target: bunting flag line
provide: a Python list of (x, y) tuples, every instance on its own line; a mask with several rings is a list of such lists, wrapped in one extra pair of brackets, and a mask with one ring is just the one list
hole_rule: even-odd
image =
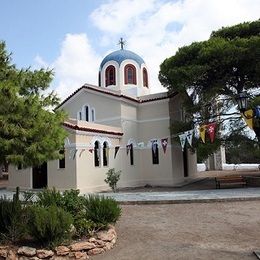
[(115, 148), (114, 159), (115, 159), (118, 152), (120, 148), (120, 146), (115, 146)]
[(157, 145), (157, 140), (153, 140), (151, 141), (152, 143), (152, 150), (153, 154), (156, 154), (156, 150), (158, 143)]
[(215, 123), (211, 123), (207, 125), (207, 127), (211, 143), (213, 143), (215, 138), (216, 123), (214, 122)]
[(184, 149), (186, 141), (186, 134), (184, 133), (185, 134), (180, 134), (179, 136), (182, 149), (183, 152), (184, 150)]
[(136, 145), (140, 148), (144, 148), (145, 144), (144, 146), (144, 142), (140, 142)]
[(130, 145), (126, 145), (126, 150), (128, 156), (128, 154), (130, 149)]
[(255, 116), (256, 118), (260, 118), (260, 106), (259, 105), (255, 107)]
[(207, 126), (208, 125), (203, 125), (199, 127), (199, 131), (200, 137), (203, 143), (205, 143), (205, 137)]
[[(254, 110), (250, 109), (246, 111), (245, 110), (244, 114), (242, 112), (241, 114), (246, 123), (250, 129), (253, 129), (253, 111)], [(249, 117), (249, 119), (245, 118), (248, 117)], [(244, 115), (245, 114), (245, 117)]]
[(81, 157), (82, 153), (86, 150), (84, 149), (83, 148), (80, 152), (79, 157)]
[(166, 152), (168, 142), (168, 138), (162, 138), (161, 140), (161, 144), (163, 149), (164, 155)]
[(190, 146), (192, 147), (192, 139), (194, 130), (190, 130), (185, 132), (187, 140)]

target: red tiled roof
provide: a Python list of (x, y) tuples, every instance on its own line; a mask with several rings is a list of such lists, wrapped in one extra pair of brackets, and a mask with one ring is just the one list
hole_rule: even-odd
[(64, 122), (63, 124), (64, 126), (72, 129), (77, 130), (88, 132), (101, 133), (105, 134), (109, 134), (114, 135), (121, 136), (124, 134), (121, 132), (117, 132), (104, 130), (91, 128), (78, 126), (78, 125), (71, 124)]
[(78, 89), (69, 96), (59, 105), (54, 109), (57, 109), (64, 104), (75, 95), (80, 91), (83, 89), (89, 89), (97, 92), (102, 93), (119, 98), (123, 98), (140, 104), (141, 103), (151, 102), (154, 101), (166, 99), (174, 96), (178, 93), (176, 92), (175, 92), (169, 95), (168, 93), (166, 96), (157, 97), (149, 99), (143, 100), (138, 99), (124, 95), (115, 93), (111, 91), (108, 91), (100, 87), (100, 89), (97, 89), (96, 87), (89, 85), (84, 85)]

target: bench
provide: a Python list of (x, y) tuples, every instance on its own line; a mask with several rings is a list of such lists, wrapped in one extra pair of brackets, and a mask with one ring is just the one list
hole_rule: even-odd
[(223, 185), (238, 185), (247, 186), (247, 184), (246, 179), (242, 176), (223, 176), (221, 177), (216, 177), (215, 180), (216, 184), (216, 188), (220, 188), (222, 184)]

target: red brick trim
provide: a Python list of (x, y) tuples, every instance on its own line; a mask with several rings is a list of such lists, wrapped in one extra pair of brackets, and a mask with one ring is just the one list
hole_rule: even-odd
[(72, 129), (81, 131), (90, 132), (99, 133), (115, 135), (119, 136), (123, 136), (123, 133), (121, 132), (116, 132), (104, 130), (96, 129), (85, 127), (79, 127), (81, 126), (71, 124), (64, 122), (63, 124), (64, 126), (69, 128)]

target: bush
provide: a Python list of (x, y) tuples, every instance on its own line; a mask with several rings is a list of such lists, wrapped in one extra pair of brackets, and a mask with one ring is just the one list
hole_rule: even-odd
[(116, 223), (116, 222), (119, 218), (121, 214), (121, 209), (118, 204), (114, 199), (110, 198), (105, 198), (104, 196), (92, 195), (87, 196), (85, 201), (86, 215), (86, 219), (93, 221), (97, 226), (97, 228), (105, 228), (111, 223)]
[(79, 190), (71, 190), (73, 189), (66, 191), (63, 194), (62, 204), (61, 207), (66, 211), (70, 213), (75, 218), (79, 217), (79, 214), (81, 217), (84, 211), (84, 197), (79, 195)]
[(106, 174), (107, 176), (105, 180), (104, 181), (109, 184), (109, 185), (113, 191), (114, 192), (116, 192), (117, 186), (117, 182), (119, 181), (120, 177), (120, 175), (121, 171), (115, 172), (115, 170), (113, 167), (111, 170), (110, 168)]
[(37, 204), (44, 207), (48, 207), (54, 205), (55, 205), (58, 207), (62, 207), (63, 203), (63, 199), (61, 193), (54, 188), (52, 189), (45, 189), (41, 192), (37, 193), (37, 197), (36, 202)]
[(17, 187), (16, 193), (13, 197), (13, 199), (9, 200), (5, 198), (0, 198), (0, 236), (1, 240), (5, 240), (14, 242), (20, 239), (25, 235), (26, 231), (26, 221), (27, 223), (25, 211), (22, 206), (21, 202), (19, 199), (19, 190)]
[(71, 214), (58, 207), (54, 205), (47, 207), (43, 207), (36, 205), (29, 207), (29, 222), (28, 229), (29, 235), (43, 246), (53, 247), (65, 241), (70, 238), (70, 231), (73, 220)]

